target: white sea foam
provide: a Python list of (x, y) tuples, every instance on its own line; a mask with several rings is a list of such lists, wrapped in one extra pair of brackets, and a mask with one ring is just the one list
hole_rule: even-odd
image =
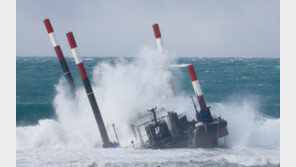
[(170, 66), (170, 67), (179, 68), (186, 67), (190, 65), (191, 64), (173, 64), (171, 65)]
[[(147, 48), (143, 48), (139, 53), (134, 61), (130, 62), (123, 59), (117, 60), (112, 66), (108, 61), (104, 62), (99, 62), (94, 69), (92, 79), (93, 88), (105, 122), (110, 139), (115, 142), (115, 137), (111, 126), (112, 122), (116, 124), (119, 130), (118, 134), (122, 145), (125, 146), (130, 145), (130, 140), (134, 140), (128, 126), (130, 119), (139, 113), (144, 113), (147, 109), (155, 106), (164, 107), (169, 110), (173, 110), (181, 114), (186, 114), (189, 120), (194, 119), (194, 110), (188, 95), (183, 95), (173, 96), (172, 90), (167, 86), (171, 76), (169, 65), (173, 60), (168, 59), (169, 55), (160, 54), (155, 50)], [(227, 145), (232, 149), (218, 150), (185, 150), (177, 151), (171, 156), (169, 151), (163, 151), (164, 155), (164, 161), (159, 157), (155, 157), (155, 151), (144, 151), (124, 149), (118, 149), (120, 154), (114, 153), (114, 155), (118, 155), (119, 164), (125, 164), (130, 158), (136, 165), (138, 162), (145, 162), (149, 163), (152, 158), (151, 166), (158, 164), (170, 166), (169, 160), (175, 160), (185, 164), (197, 162), (204, 162), (211, 155), (215, 155), (210, 161), (215, 161), (239, 164), (247, 166), (257, 164), (275, 164), (279, 163), (279, 155), (278, 151), (280, 134), (280, 119), (273, 119), (264, 117), (259, 114), (257, 99), (250, 97), (246, 97), (241, 100), (225, 100), (224, 102), (212, 104), (211, 110), (213, 114), (220, 115), (228, 121), (229, 136), (227, 138)], [(75, 99), (68, 97), (67, 84), (63, 78), (56, 87), (56, 94), (53, 104), (57, 117), (56, 121), (52, 119), (40, 120), (37, 126), (16, 127), (17, 155), (23, 157), (29, 156), (27, 150), (35, 151), (37, 159), (39, 155), (50, 156), (50, 150), (54, 149), (62, 155), (65, 152), (74, 156), (76, 160), (80, 158), (77, 154), (84, 154), (83, 148), (94, 154), (89, 156), (96, 159), (97, 151), (92, 149), (101, 147), (102, 143), (96, 123), (84, 89), (81, 86), (77, 91), (77, 95)], [(139, 159), (135, 158), (138, 151), (148, 156), (147, 159)], [(91, 158), (83, 157), (79, 163), (92, 162)], [(274, 154), (269, 155), (269, 147), (275, 147)], [(77, 149), (83, 150), (80, 152), (74, 153), (73, 149)], [(259, 149), (260, 156), (256, 158), (257, 153)], [(103, 152), (107, 156), (110, 151)], [(194, 153), (199, 156), (191, 157)], [(176, 67), (185, 67), (185, 65), (180, 65)], [(252, 147), (259, 148), (252, 151)], [(110, 161), (111, 165), (117, 162)], [(204, 158), (198, 158), (205, 154)], [(70, 157), (67, 161), (72, 161)], [(187, 158), (183, 156), (188, 154)], [(243, 159), (246, 155), (248, 158)]]
[[(161, 54), (158, 51), (147, 48), (143, 48), (137, 56), (138, 57), (134, 62), (129, 62), (123, 59), (117, 60), (113, 66), (107, 62), (100, 62), (95, 68), (93, 72), (93, 89), (99, 105), (110, 137), (113, 141), (115, 140), (111, 124), (114, 123), (120, 128), (119, 135), (121, 144), (129, 144), (132, 136), (129, 131), (128, 123), (130, 118), (140, 113), (146, 112), (146, 109), (153, 107), (172, 97), (172, 90), (167, 86), (171, 74), (168, 69), (170, 61), (167, 55)], [(17, 127), (17, 148), (27, 148), (44, 147), (48, 148), (55, 147), (93, 147), (101, 145), (101, 141), (95, 120), (83, 87), (78, 89), (76, 99), (69, 98), (66, 89), (66, 84), (62, 78), (56, 88), (57, 94), (53, 103), (58, 120), (41, 120), (37, 126)]]
[(268, 118), (263, 116), (258, 112), (259, 105), (258, 99), (251, 96), (243, 97), (239, 100), (226, 100), (226, 102), (213, 104), (212, 108), (213, 114), (220, 115), (228, 121), (229, 136), (227, 138), (227, 145), (231, 147), (280, 147), (280, 119)]
[(144, 150), (128, 148), (112, 149), (93, 148), (91, 149), (34, 149), (29, 152), (28, 150), (21, 151), (17, 151), (17, 162), (18, 166), (105, 166), (132, 166), (130, 167), (143, 166), (151, 167), (160, 166), (168, 167), (197, 166), (223, 166), (227, 167), (232, 166), (278, 166), (280, 163), (279, 154), (279, 149), (269, 148), (262, 149), (258, 148), (243, 148), (221, 149), (222, 148), (214, 149), (184, 149), (162, 150)]

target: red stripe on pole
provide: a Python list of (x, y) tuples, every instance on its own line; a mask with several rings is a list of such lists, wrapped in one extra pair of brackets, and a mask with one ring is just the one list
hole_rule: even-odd
[(70, 48), (72, 49), (77, 47), (77, 46), (74, 36), (72, 32), (68, 32), (66, 35), (69, 43), (70, 44)]
[(78, 67), (81, 78), (82, 79), (83, 79), (87, 78), (87, 74), (83, 63), (79, 63), (78, 65), (77, 63), (77, 67)]
[(64, 58), (64, 57), (61, 49), (59, 45), (58, 44), (55, 48), (54, 46), (54, 49), (59, 60), (65, 59)]
[(188, 71), (191, 79), (191, 81), (195, 81), (199, 79), (197, 77), (195, 71), (195, 70), (193, 66), (194, 65), (191, 65), (187, 66)]
[(50, 20), (48, 18), (44, 20), (44, 23), (47, 30), (48, 34), (53, 32), (54, 31), (51, 24)]
[(154, 24), (153, 27), (153, 28), (155, 35), (156, 38), (161, 38), (161, 35), (158, 24)]
[(206, 103), (204, 98), (202, 94), (201, 96), (197, 96), (197, 97), (201, 110), (204, 111), (207, 109)]

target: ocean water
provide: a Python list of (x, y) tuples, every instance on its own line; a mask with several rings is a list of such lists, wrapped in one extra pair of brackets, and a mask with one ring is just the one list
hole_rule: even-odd
[[(56, 57), (16, 57), (16, 144), (17, 166), (279, 166), (280, 162), (280, 58), (208, 58), (196, 57), (180, 58), (168, 53), (163, 55), (152, 49), (143, 48), (136, 56), (123, 58), (117, 57), (82, 57), (105, 122), (110, 139), (116, 141), (111, 125), (115, 123), (118, 129), (118, 134), (122, 148), (106, 149), (101, 148), (102, 144), (96, 124), (74, 61), (72, 57), (65, 57), (78, 89), (74, 98), (70, 94), (59, 63)], [(156, 106), (175, 111), (182, 115), (186, 115), (190, 119), (194, 119), (194, 109), (191, 102), (190, 96), (194, 94), (186, 66), (193, 63), (197, 74), (207, 103), (211, 108), (212, 114), (221, 116), (228, 121), (229, 136), (219, 141), (221, 147), (206, 149), (178, 149), (156, 150), (134, 149), (130, 144), (130, 140), (134, 140), (127, 124), (139, 113), (145, 113), (147, 109)], [(168, 83), (171, 78), (175, 88), (173, 92)]]

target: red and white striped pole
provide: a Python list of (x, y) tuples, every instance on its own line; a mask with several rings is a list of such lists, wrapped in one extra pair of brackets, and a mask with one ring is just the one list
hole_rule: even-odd
[(165, 53), (165, 51), (162, 40), (160, 30), (158, 24), (153, 24), (153, 27), (152, 25), (154, 32), (155, 36), (158, 49), (161, 53)]
[(46, 28), (51, 42), (53, 46), (57, 56), (61, 65), (66, 79), (70, 87), (72, 93), (75, 95), (76, 88), (71, 74), (66, 61), (65, 59), (62, 51), (61, 48), (57, 42), (56, 38), (55, 37), (54, 31), (51, 24), (50, 20), (48, 18), (44, 20), (44, 23)]
[(202, 92), (201, 87), (194, 69), (193, 65), (188, 65), (190, 66), (187, 66), (188, 71), (191, 79), (194, 91), (197, 97), (197, 99), (199, 103), (201, 110), (201, 112), (206, 111), (207, 111), (207, 106)]
[(79, 54), (77, 49), (77, 45), (74, 37), (72, 32), (68, 32), (66, 35), (72, 52), (74, 59), (79, 70), (80, 75), (82, 80), (90, 103), (100, 132), (102, 139), (104, 148), (111, 147), (112, 147), (112, 143), (109, 140), (109, 139), (100, 111), (95, 97), (89, 80), (82, 60)]
[[(159, 27), (159, 25), (155, 23), (155, 24), (152, 25), (156, 40), (156, 42), (158, 49), (160, 53), (165, 53), (165, 50), (163, 44), (161, 35)], [(175, 95), (176, 93), (174, 84), (171, 77), (170, 79), (169, 77), (169, 85), (171, 89), (173, 94)]]

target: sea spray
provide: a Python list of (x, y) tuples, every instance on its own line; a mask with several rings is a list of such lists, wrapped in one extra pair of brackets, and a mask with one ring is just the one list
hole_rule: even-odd
[[(147, 48), (143, 48), (134, 60), (128, 61), (124, 58), (116, 60), (114, 64), (111, 64), (107, 61), (98, 63), (94, 68), (92, 77), (94, 92), (97, 96), (97, 100), (111, 140), (116, 141), (110, 124), (115, 123), (119, 129), (119, 138), (123, 146), (130, 145), (130, 140), (133, 140), (132, 135), (128, 128), (128, 124), (131, 118), (139, 113), (145, 113), (147, 109), (155, 106), (164, 107), (168, 110), (173, 110), (179, 113), (187, 116), (189, 120), (194, 119), (194, 110), (189, 97), (193, 92), (190, 94), (181, 93), (174, 97), (168, 86), (168, 80), (172, 75), (168, 68), (169, 64), (175, 63), (174, 60), (169, 59), (169, 55), (163, 55), (154, 50)], [(77, 91), (76, 99), (71, 99), (68, 95), (67, 90), (67, 85), (64, 79), (61, 79), (56, 87), (56, 95), (53, 102), (57, 119), (50, 119), (40, 120), (37, 126), (17, 127), (17, 149), (24, 148), (88, 148), (101, 147), (101, 141), (97, 127), (89, 104), (84, 90), (81, 86)], [(247, 97), (242, 101), (231, 100), (210, 104), (213, 115), (220, 115), (228, 121), (229, 135), (227, 142), (228, 147), (279, 146), (279, 119), (274, 119), (268, 118), (259, 114), (258, 107), (261, 104), (256, 102), (258, 100), (251, 97)], [(177, 68), (183, 68), (183, 64)]]
[(101, 143), (97, 127), (90, 108), (83, 88), (79, 88), (76, 93), (78, 94), (77, 99), (71, 98), (65, 86), (67, 86), (64, 79), (61, 79), (56, 87), (57, 94), (55, 98), (53, 103), (57, 117), (57, 120), (49, 119), (39, 120), (38, 125), (35, 126), (17, 127), (17, 148), (83, 148), (91, 148), (101, 144)]
[(143, 114), (147, 112), (146, 110), (155, 106), (161, 105), (164, 101), (173, 97), (173, 93), (169, 86), (169, 78), (172, 77), (168, 67), (170, 62), (169, 55), (160, 53), (145, 46), (136, 57), (135, 61), (129, 62), (123, 59), (118, 60), (112, 65), (107, 62), (99, 63), (95, 68), (93, 73), (94, 91), (98, 96), (99, 102), (105, 121), (110, 123), (114, 123), (120, 128), (119, 139), (124, 141), (120, 143), (129, 144), (133, 136), (129, 129), (129, 122), (133, 119), (135, 119), (137, 115), (141, 113)]
[(230, 97), (226, 97), (225, 101), (220, 103), (214, 103), (212, 106), (212, 112), (214, 115), (221, 116), (227, 120), (228, 124), (229, 136), (226, 137), (227, 141), (227, 146), (232, 147), (279, 147), (280, 141), (280, 119), (277, 119), (265, 117), (261, 114), (258, 109), (260, 104), (258, 97), (248, 95), (242, 96), (234, 95)]
[[(145, 112), (149, 108), (159, 104), (164, 100), (172, 97), (172, 92), (168, 87), (168, 81), (171, 75), (168, 69), (169, 63), (169, 57), (165, 54), (161, 54), (154, 50), (147, 48), (143, 48), (140, 52), (137, 59), (129, 63), (123, 59), (116, 61), (114, 66), (104, 62), (97, 65), (93, 73), (94, 89), (94, 93), (98, 96), (97, 100), (102, 112), (103, 119), (105, 120), (109, 134), (112, 130), (110, 124), (115, 123), (120, 129), (119, 137), (123, 145), (129, 144), (132, 134), (128, 131), (130, 118), (140, 113)], [(57, 120), (40, 120), (38, 126), (33, 126), (17, 128), (18, 138), (18, 147), (93, 147), (98, 146), (101, 141), (98, 132), (93, 116), (84, 91), (82, 88), (78, 88), (76, 99), (69, 98), (65, 88), (65, 82), (61, 79), (59, 83), (56, 87), (57, 94), (53, 102), (55, 110), (57, 116)], [(31, 141), (30, 136), (36, 136)], [(110, 135), (110, 138), (114, 140), (114, 136)]]
[[(88, 105), (86, 97), (79, 99), (78, 110), (75, 106), (75, 101), (67, 100), (67, 95), (63, 88), (63, 84), (59, 84), (57, 87), (58, 93), (55, 99), (57, 103), (56, 110), (58, 116), (58, 120), (40, 120), (38, 126), (17, 127), (17, 148), (21, 148), (25, 146), (34, 148), (36, 147), (59, 148), (69, 147), (74, 148), (85, 148), (100, 147), (101, 143), (98, 131), (91, 110), (87, 105)], [(221, 116), (228, 121), (229, 136), (227, 138), (227, 147), (278, 147), (280, 135), (279, 136), (280, 119), (266, 118), (258, 113), (256, 101), (252, 101), (248, 97), (238, 102), (234, 100), (220, 103), (212, 103), (212, 115)], [(160, 107), (165, 107), (169, 110), (175, 110), (180, 114), (187, 115), (188, 119), (190, 120), (194, 119), (194, 110), (188, 96), (179, 96), (164, 102)], [(106, 121), (109, 126), (112, 123), (116, 123), (119, 129), (120, 139), (124, 141), (124, 144), (127, 144), (132, 134), (127, 130), (129, 118), (125, 116), (125, 112), (119, 115), (118, 121), (115, 119), (110, 121)], [(112, 139), (114, 138), (111, 127), (107, 126), (109, 132)], [(79, 89), (79, 93), (82, 98), (84, 94), (83, 89)], [(145, 112), (145, 110), (137, 110), (135, 111)], [(117, 118), (115, 114), (113, 118)], [(120, 119), (121, 115), (124, 119)], [(110, 116), (112, 119), (112, 112)]]

